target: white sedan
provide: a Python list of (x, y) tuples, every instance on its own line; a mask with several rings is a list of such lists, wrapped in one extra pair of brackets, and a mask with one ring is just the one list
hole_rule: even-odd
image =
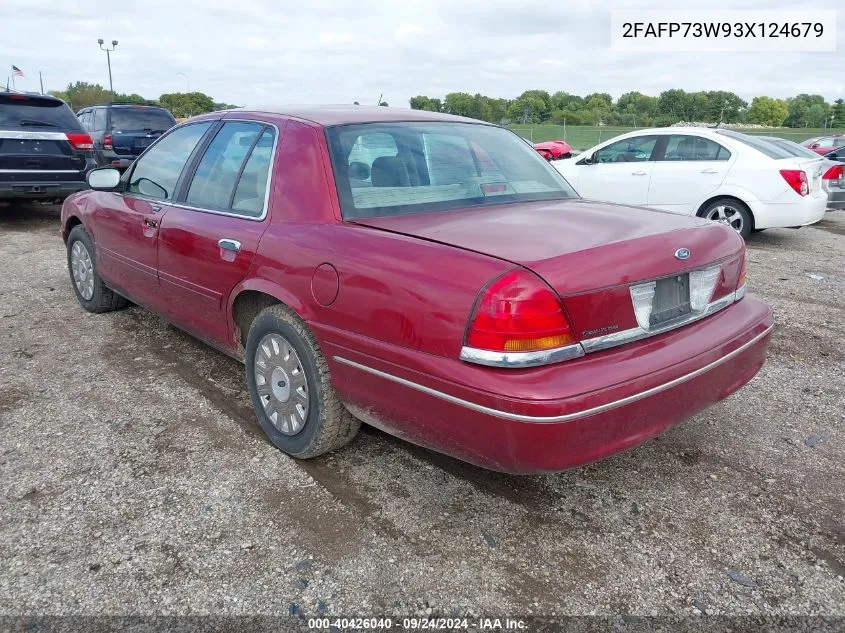
[(751, 231), (777, 227), (800, 227), (819, 221), (825, 214), (827, 195), (821, 184), (823, 157), (797, 157), (773, 143), (727, 129), (699, 128), (657, 128), (636, 131), (615, 137), (575, 157), (551, 163), (584, 198), (633, 205), (638, 205), (703, 217), (729, 225), (746, 238)]

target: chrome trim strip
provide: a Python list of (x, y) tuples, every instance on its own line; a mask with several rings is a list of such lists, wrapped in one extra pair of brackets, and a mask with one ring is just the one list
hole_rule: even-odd
[[(0, 133), (0, 139), (25, 140), (45, 140), (68, 141), (67, 135), (63, 132), (31, 131), (16, 131), (2, 130)], [(79, 133), (84, 133), (80, 128)]]
[(498, 410), (471, 402), (393, 375), (338, 356), (332, 357), (335, 361), (347, 365), (463, 407), (500, 418), (516, 421), (535, 423), (556, 423), (572, 421), (623, 406), (662, 392), (695, 378), (715, 368), (740, 354), (770, 333), (775, 326), (772, 325), (749, 341), (722, 357), (701, 368), (665, 383), (627, 397), (588, 409), (556, 416), (538, 417), (519, 414)]
[(743, 284), (741, 287), (736, 290), (735, 295), (735, 301), (738, 301), (745, 297), (747, 293), (747, 284)]
[(463, 346), (459, 355), (461, 360), (477, 364), (494, 367), (515, 368), (523, 368), (532, 367), (579, 358), (585, 354), (583, 347), (578, 343), (548, 350), (525, 352), (499, 352), (479, 349)]
[(639, 326), (634, 328), (580, 341), (587, 353), (596, 352), (664, 333), (677, 328), (694, 322), (713, 314), (729, 306), (736, 301), (735, 293), (721, 298), (708, 304), (704, 310), (688, 314), (662, 324), (659, 327), (647, 330)]
[(54, 174), (63, 173), (73, 173), (78, 174), (82, 173), (82, 170), (41, 170), (11, 169), (0, 169), (0, 173), (7, 174), (45, 174), (56, 173)]

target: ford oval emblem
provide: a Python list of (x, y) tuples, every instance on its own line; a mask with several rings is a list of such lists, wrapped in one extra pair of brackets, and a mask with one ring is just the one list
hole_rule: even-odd
[(680, 248), (675, 251), (674, 255), (677, 259), (682, 260), (688, 259), (691, 255), (691, 251), (687, 248)]

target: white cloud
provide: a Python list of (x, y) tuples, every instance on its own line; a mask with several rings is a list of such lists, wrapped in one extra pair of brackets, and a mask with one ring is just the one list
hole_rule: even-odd
[[(367, 0), (350, 3), (337, 0), (258, 0), (236, 4), (228, 0), (134, 0), (113, 1), (3, 0), (3, 63), (17, 65), (27, 74), (18, 87), (36, 91), (41, 69), (47, 89), (60, 89), (73, 80), (108, 83), (105, 54), (98, 49), (97, 38), (120, 41), (111, 61), (116, 90), (152, 97), (186, 88), (185, 73), (192, 87), (227, 103), (292, 102), (374, 103), (380, 93), (392, 105), (406, 106), (412, 95), (442, 96), (453, 89), (511, 98), (532, 87), (581, 94), (599, 91), (617, 95), (633, 89), (653, 94), (672, 87), (694, 90), (726, 89), (748, 98), (757, 94), (788, 96), (803, 92), (820, 92), (830, 99), (845, 97), (841, 53), (719, 54), (620, 53), (609, 49), (610, 8), (642, 8), (640, 0), (614, 0), (600, 5), (579, 0), (462, 0), (407, 0), (401, 3)], [(840, 8), (840, 0), (748, 0), (742, 3), (727, 0), (725, 8)], [(675, 0), (650, 0), (649, 8), (674, 8)], [(710, 0), (689, 0), (684, 8), (708, 8)], [(838, 27), (843, 42), (845, 12), (840, 9)]]

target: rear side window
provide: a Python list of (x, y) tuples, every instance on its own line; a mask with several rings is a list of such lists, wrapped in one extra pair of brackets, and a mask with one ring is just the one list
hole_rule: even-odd
[(266, 129), (253, 149), (245, 165), (237, 186), (233, 200), (232, 209), (252, 217), (257, 217), (262, 214), (265, 200), (274, 143), (274, 133), (270, 129)]
[(264, 130), (263, 126), (257, 123), (243, 122), (229, 122), (222, 126), (206, 150), (199, 163), (187, 193), (186, 203), (193, 206), (225, 210), (229, 209), (236, 183), (240, 177), (243, 165), (258, 137)]
[(209, 128), (212, 122), (202, 122), (184, 126), (163, 137), (142, 156), (136, 162), (130, 177), (127, 192), (158, 199), (168, 200), (172, 199), (177, 182), (190, 156), (205, 133)]
[(719, 134), (740, 142), (762, 153), (768, 157), (776, 160), (793, 157), (791, 153), (767, 140), (729, 130), (717, 130)]
[(144, 107), (138, 106), (117, 107), (113, 106), (110, 113), (110, 131), (148, 131), (163, 132), (175, 125), (176, 121), (169, 112), (159, 108)]
[(9, 95), (0, 95), (0, 129), (9, 130), (15, 130), (72, 131), (77, 132), (83, 129), (78, 119), (64, 102), (56, 99), (49, 99), (24, 95), (11, 94)]
[(96, 132), (100, 131), (104, 131), (106, 127), (106, 112), (105, 108), (95, 108), (93, 112), (93, 121), (91, 129)]
[(700, 137), (688, 135), (670, 135), (664, 153), (663, 161), (724, 161), (729, 160), (731, 154), (728, 150), (712, 140)]

